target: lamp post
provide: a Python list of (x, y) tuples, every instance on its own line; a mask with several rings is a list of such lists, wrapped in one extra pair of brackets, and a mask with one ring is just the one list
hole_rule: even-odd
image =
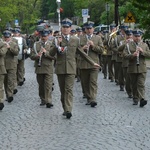
[(118, 17), (119, 19), (118, 9), (119, 3), (118, 5), (118, 0), (115, 0), (115, 23), (117, 27), (118, 25), (118, 19), (119, 21)]
[(61, 27), (60, 18), (60, 8), (61, 0), (56, 0), (57, 6), (58, 6), (57, 10), (58, 16), (59, 30), (59, 32)]
[(110, 8), (109, 3), (106, 3), (105, 7), (107, 14), (107, 28), (109, 31), (109, 14)]

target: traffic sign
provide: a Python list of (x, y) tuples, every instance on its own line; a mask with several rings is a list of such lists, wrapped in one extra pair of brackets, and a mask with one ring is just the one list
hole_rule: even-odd
[(88, 17), (88, 9), (82, 9), (82, 17)]
[(15, 23), (15, 25), (18, 26), (19, 24), (19, 22), (16, 18)]
[(128, 12), (128, 13), (126, 17), (124, 22), (127, 23), (134, 23), (135, 21), (135, 19), (131, 12)]

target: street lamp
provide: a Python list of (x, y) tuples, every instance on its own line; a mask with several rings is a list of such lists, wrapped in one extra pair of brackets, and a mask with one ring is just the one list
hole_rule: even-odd
[(107, 28), (109, 31), (109, 14), (110, 8), (109, 3), (106, 3), (105, 7), (107, 14)]
[(59, 32), (61, 27), (60, 18), (60, 8), (61, 0), (56, 0), (56, 2), (58, 6), (57, 10), (58, 16), (59, 29)]

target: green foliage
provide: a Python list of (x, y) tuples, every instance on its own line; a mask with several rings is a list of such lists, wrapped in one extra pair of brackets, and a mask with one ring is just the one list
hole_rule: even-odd
[[(57, 12), (57, 5), (56, 0), (4, 0), (0, 0), (0, 19), (1, 17), (0, 27), (2, 30), (5, 28), (6, 24), (10, 23), (13, 28), (14, 26), (14, 20), (17, 19), (19, 20), (19, 25), (21, 25), (22, 29), (23, 30), (28, 32), (31, 26), (34, 26), (37, 20), (41, 18), (46, 19), (50, 19), (57, 20), (58, 15)], [(95, 22), (95, 25), (103, 24), (107, 24), (107, 15), (109, 15), (109, 24), (113, 23), (114, 21), (115, 0), (82, 0), (61, 0), (61, 4), (60, 7), (63, 8), (63, 12), (61, 14), (61, 19), (67, 17), (71, 19), (73, 17), (80, 18), (81, 21), (82, 19), (82, 9), (89, 9), (90, 20)], [(149, 11), (150, 5), (149, 1), (145, 0), (141, 1), (142, 0), (130, 0), (126, 1), (122, 0), (118, 0), (119, 4), (119, 17), (121, 21), (124, 19), (129, 11), (133, 14), (136, 21), (136, 23), (140, 25), (140, 28), (144, 29), (146, 32), (145, 36), (150, 38), (150, 13)], [(107, 2), (108, 3), (109, 3), (110, 8), (110, 12), (106, 12), (105, 6)]]

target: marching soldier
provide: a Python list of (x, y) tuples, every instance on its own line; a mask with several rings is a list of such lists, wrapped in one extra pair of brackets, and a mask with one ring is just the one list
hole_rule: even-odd
[(13, 38), (17, 39), (18, 43), (19, 51), (18, 57), (17, 72), (17, 81), (19, 86), (22, 86), (24, 84), (25, 78), (25, 69), (24, 65), (25, 61), (25, 55), (27, 54), (27, 50), (28, 46), (27, 47), (26, 41), (20, 34), (21, 30), (18, 28), (14, 28), (13, 33)]
[(49, 31), (46, 29), (44, 29), (44, 30), (40, 32), (41, 37), (40, 41), (35, 42), (32, 50), (30, 58), (35, 61), (35, 65), (34, 63), (35, 69), (36, 77), (38, 84), (39, 98), (40, 96), (41, 101), (40, 106), (46, 105), (47, 108), (49, 108), (53, 107), (52, 100), (52, 92), (53, 78), (53, 57), (51, 57), (49, 53), (50, 51), (51, 43), (48, 38), (49, 38)]
[(116, 65), (117, 67), (115, 75), (117, 76), (118, 80), (118, 82), (117, 82), (120, 86), (120, 91), (124, 91), (124, 81), (123, 76), (122, 61), (122, 57), (119, 56), (118, 49), (119, 44), (120, 46), (120, 41), (125, 40), (126, 38), (125, 29), (126, 31), (128, 27), (124, 25), (121, 25), (120, 28), (121, 29), (120, 34), (115, 37), (112, 47), (113, 52), (116, 54)]
[(82, 49), (79, 48), (79, 38), (78, 38), (75, 36), (71, 36), (70, 33), (71, 29), (72, 21), (67, 18), (63, 20), (62, 21), (61, 26), (62, 24), (61, 30), (62, 34), (62, 38), (55, 39), (51, 49), (50, 52), (50, 53), (53, 57), (56, 53), (57, 54), (56, 67), (55, 71), (57, 75), (61, 94), (61, 98), (62, 106), (64, 111), (63, 115), (66, 116), (67, 119), (70, 119), (72, 116), (73, 98), (73, 87), (75, 78), (76, 70), (76, 52), (80, 53), (92, 66), (93, 67), (99, 67), (99, 65), (92, 60), (84, 53)]
[[(104, 75), (104, 79), (107, 79), (108, 72), (107, 67), (108, 69), (108, 52), (107, 47), (105, 44), (105, 48), (101, 56), (102, 60), (102, 65), (103, 63), (102, 68), (102, 72)], [(104, 38), (107, 34), (108, 36), (109, 31), (107, 30), (103, 30), (103, 43), (105, 39)]]
[[(105, 34), (104, 39), (104, 46), (105, 46), (107, 50), (107, 56), (108, 66), (109, 80), (110, 78), (111, 82), (114, 82), (114, 77), (116, 81), (117, 79), (114, 72), (116, 70), (115, 59), (116, 55), (113, 51), (112, 53), (112, 44), (114, 40), (114, 39), (116, 36), (116, 26), (115, 24), (111, 24), (110, 27), (111, 32), (107, 34), (107, 33)], [(114, 69), (113, 67), (114, 65)]]
[(5, 43), (0, 40), (0, 109), (1, 111), (4, 107), (4, 101), (3, 103), (4, 97), (4, 91), (3, 87), (4, 83), (4, 79), (6, 72), (5, 65), (4, 61), (5, 63), (4, 58), (7, 51), (7, 47), (6, 43)]
[(142, 32), (139, 30), (134, 30), (133, 33), (133, 41), (129, 42), (125, 49), (125, 52), (124, 57), (129, 60), (128, 70), (127, 70), (131, 77), (131, 81), (133, 93), (133, 105), (138, 105), (139, 100), (140, 102), (140, 107), (142, 107), (146, 105), (147, 104), (147, 100), (145, 100), (145, 87), (146, 73), (147, 71), (145, 59), (146, 57), (150, 57), (150, 51), (147, 44), (142, 41)]
[(130, 75), (127, 71), (128, 65), (128, 59), (125, 59), (123, 56), (125, 46), (128, 45), (129, 42), (133, 41), (133, 35), (132, 30), (128, 29), (130, 30), (127, 30), (125, 31), (126, 35), (126, 39), (120, 42), (120, 46), (118, 48), (118, 52), (120, 57), (122, 57), (122, 61), (123, 75), (124, 80), (125, 84), (125, 88), (129, 98), (132, 98), (133, 97), (131, 84), (131, 80)]
[[(85, 90), (85, 94), (87, 99), (87, 101), (86, 105), (91, 105), (91, 107), (95, 107), (97, 104), (96, 99), (97, 91), (97, 87), (98, 71), (100, 70), (93, 68), (93, 66), (92, 65), (88, 63), (82, 58), (80, 62), (81, 75), (81, 79), (83, 83), (83, 89)], [(103, 51), (103, 45), (102, 40), (100, 36), (96, 35), (93, 34), (94, 30), (93, 25), (94, 27), (94, 22), (89, 21), (84, 24), (85, 28), (85, 30), (86, 34), (80, 37), (80, 44), (83, 49), (85, 53), (86, 54), (95, 62), (99, 64), (99, 53), (100, 55)]]
[(11, 32), (7, 30), (6, 29), (3, 33), (4, 41), (7, 45), (7, 52), (5, 58), (5, 66), (7, 74), (6, 74), (4, 82), (5, 91), (7, 100), (9, 103), (13, 101), (14, 84), (15, 79), (16, 75), (15, 76), (16, 72), (16, 67), (15, 69), (16, 65), (15, 56), (17, 56), (19, 52), (18, 47), (18, 45), (14, 42), (12, 41)]

